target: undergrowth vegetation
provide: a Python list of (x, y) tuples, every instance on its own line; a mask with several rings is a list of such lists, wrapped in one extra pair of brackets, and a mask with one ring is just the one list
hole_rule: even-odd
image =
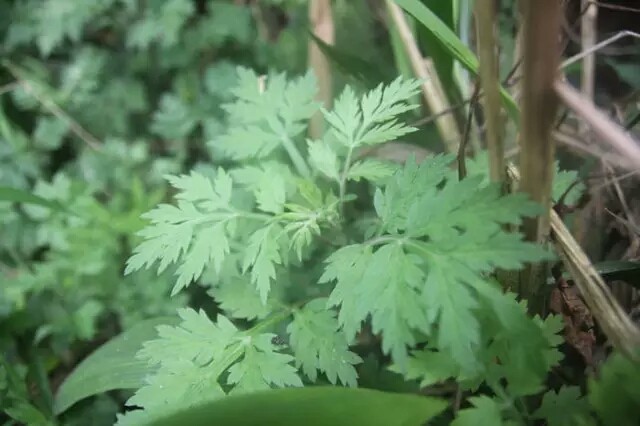
[[(458, 154), (441, 152), (436, 126), (412, 124), (424, 114), (420, 100), (422, 80), (409, 77), (395, 39), (381, 41), (368, 33), (378, 17), (363, 4), (335, 1), (335, 21), (354, 30), (327, 53), (347, 71), (355, 53), (362, 53), (361, 61), (381, 61), (369, 75), (345, 72), (331, 83), (339, 89), (330, 106), (318, 101), (320, 76), (306, 67), (307, 2), (270, 0), (259, 6), (229, 1), (154, 1), (104, 0), (80, 7), (73, 0), (6, 1), (0, 14), (2, 69), (0, 73), (0, 402), (3, 425), (154, 425), (171, 415), (246, 396), (244, 419), (260, 420), (256, 398), (273, 388), (343, 387), (380, 390), (390, 394), (418, 394), (416, 401), (389, 405), (370, 425), (389, 416), (400, 424), (505, 425), (634, 425), (638, 419), (637, 365), (615, 351), (596, 376), (577, 384), (558, 373), (565, 354), (562, 315), (534, 315), (510, 284), (528, 264), (559, 260), (552, 246), (525, 241), (519, 229), (525, 219), (537, 217), (545, 210), (521, 192), (509, 191), (489, 178), (489, 156), (483, 148), (465, 160), (465, 175), (460, 174)], [(318, 410), (318, 419), (343, 403), (342, 423), (369, 413), (347, 396), (315, 394), (317, 407), (306, 406), (293, 394), (276, 394), (261, 407), (290, 402), (285, 410)], [(434, 46), (443, 33), (434, 38), (421, 27), (423, 43), (430, 46), (451, 97), (461, 97), (459, 69), (453, 74), (456, 43)], [(573, 205), (586, 191), (576, 172), (556, 166), (551, 197)], [(402, 162), (371, 154), (373, 149), (397, 141), (431, 141), (426, 159), (412, 154)], [(440, 23), (454, 30), (453, 7), (433, 6)], [(310, 122), (319, 118), (324, 125), (320, 135), (310, 136)], [(284, 12), (289, 25), (269, 35)]]

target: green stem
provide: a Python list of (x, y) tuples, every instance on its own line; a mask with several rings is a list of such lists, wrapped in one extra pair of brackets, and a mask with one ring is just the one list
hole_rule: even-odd
[(387, 235), (385, 236), (380, 236), (366, 241), (362, 244), (369, 245), (376, 245), (393, 242), (404, 243), (404, 239), (400, 237), (391, 235)]
[(343, 170), (340, 177), (339, 186), (340, 211), (341, 216), (343, 214), (343, 210), (346, 188), (346, 183), (351, 161), (354, 148), (355, 147), (351, 146), (347, 154), (345, 161)]
[(282, 137), (283, 146), (287, 152), (293, 163), (298, 173), (302, 176), (307, 179), (311, 178), (311, 171), (309, 167), (297, 148), (294, 143), (286, 134), (282, 134), (281, 139)]
[(246, 331), (247, 334), (253, 334), (258, 333), (265, 330), (289, 317), (292, 313), (292, 309), (287, 307), (285, 309), (275, 314), (269, 318)]
[[(238, 344), (230, 350), (225, 352), (221, 360), (213, 360), (210, 362), (218, 364), (218, 368), (215, 372), (216, 377), (220, 376), (225, 371), (243, 354), (245, 349), (242, 344)], [(292, 314), (292, 309), (287, 309), (277, 313), (271, 317), (260, 323), (250, 329), (245, 331), (246, 334), (250, 335), (259, 333), (282, 321)]]
[(248, 219), (256, 220), (261, 221), (268, 221), (273, 219), (273, 216), (266, 214), (248, 212), (240, 211), (236, 213), (241, 217)]
[(526, 419), (522, 412), (514, 405), (514, 400), (511, 398), (500, 384), (494, 381), (488, 381), (487, 383), (492, 390), (493, 390), (495, 394), (512, 414), (520, 421), (520, 424), (527, 424)]

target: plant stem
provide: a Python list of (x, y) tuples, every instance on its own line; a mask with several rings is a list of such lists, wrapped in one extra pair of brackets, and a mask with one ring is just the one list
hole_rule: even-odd
[(281, 136), (284, 147), (292, 161), (298, 173), (303, 177), (309, 179), (311, 176), (311, 172), (309, 167), (292, 140), (286, 134), (282, 134)]
[(250, 219), (262, 221), (268, 221), (274, 218), (270, 215), (266, 214), (255, 213), (249, 212), (237, 212), (238, 216), (243, 217), (247, 219)]
[(343, 210), (346, 187), (347, 176), (349, 171), (353, 153), (354, 148), (355, 147), (351, 146), (347, 154), (345, 161), (343, 170), (340, 177), (339, 186), (340, 211), (341, 216), (343, 214)]
[(247, 331), (248, 334), (252, 334), (260, 332), (282, 321), (288, 317), (292, 314), (292, 309), (288, 307), (283, 306), (283, 310), (279, 312), (248, 330)]

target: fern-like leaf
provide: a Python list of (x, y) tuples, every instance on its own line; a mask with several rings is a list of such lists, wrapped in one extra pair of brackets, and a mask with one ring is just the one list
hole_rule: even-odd
[(127, 405), (142, 407), (119, 418), (119, 425), (137, 424), (141, 420), (152, 418), (205, 401), (225, 396), (224, 383), (232, 393), (250, 392), (272, 387), (302, 386), (297, 370), (292, 364), (293, 356), (281, 352), (272, 342), (274, 334), (245, 332), (239, 330), (225, 317), (219, 314), (214, 324), (202, 311), (198, 312), (191, 309), (183, 309), (179, 311), (182, 322), (177, 326), (158, 326), (158, 338), (145, 343), (137, 356), (158, 368), (146, 378), (146, 383), (127, 401)]
[(172, 293), (175, 294), (194, 280), (198, 279), (207, 265), (212, 261), (218, 272), (225, 257), (229, 252), (230, 229), (240, 215), (231, 207), (232, 181), (226, 172), (220, 169), (214, 181), (193, 171), (190, 175), (170, 176), (166, 177), (174, 188), (180, 190), (176, 196), (178, 200), (177, 206), (162, 204), (144, 215), (151, 223), (137, 234), (145, 239), (134, 250), (134, 254), (128, 259), (125, 275), (144, 267), (149, 268), (154, 262), (159, 261), (158, 274), (172, 264), (178, 262), (181, 258), (185, 258), (178, 268), (177, 273), (178, 277)]
[(338, 380), (345, 385), (353, 387), (357, 386), (357, 375), (354, 365), (362, 362), (361, 358), (349, 350), (346, 338), (343, 333), (339, 333), (339, 325), (335, 317), (334, 311), (326, 309), (326, 299), (316, 299), (294, 314), (294, 319), (287, 328), (291, 337), (290, 344), (293, 350), (298, 364), (302, 366), (304, 373), (314, 382), (317, 378), (317, 371), (319, 370), (325, 373), (329, 381), (335, 385)]

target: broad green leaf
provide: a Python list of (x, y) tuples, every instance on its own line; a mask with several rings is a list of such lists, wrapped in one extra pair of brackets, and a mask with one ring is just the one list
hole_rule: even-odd
[(125, 331), (100, 347), (80, 363), (61, 385), (56, 394), (54, 404), (54, 410), (56, 414), (60, 414), (80, 400), (99, 393), (120, 389), (135, 389), (143, 385), (145, 376), (155, 370), (144, 361), (137, 359), (135, 355), (141, 349), (144, 342), (157, 337), (156, 327), (160, 325), (178, 323), (175, 317), (166, 317), (147, 320), (140, 323)]
[(14, 420), (22, 424), (32, 426), (54, 426), (54, 423), (47, 419), (46, 415), (33, 405), (21, 401), (3, 409), (4, 413)]
[(619, 280), (623, 281), (636, 288), (640, 288), (640, 262), (636, 261), (623, 261), (604, 261), (594, 264), (594, 268), (600, 273), (604, 279), (610, 281)]
[(438, 16), (419, 0), (393, 0), (400, 6), (413, 16), (442, 43), (452, 56), (453, 56), (472, 72), (477, 72), (478, 66), (478, 60), (470, 49), (462, 43), (453, 30), (442, 21)]
[[(471, 72), (478, 75), (478, 61), (476, 57), (473, 53), (442, 20), (419, 0), (394, 0), (397, 4), (413, 16), (423, 25), (425, 29), (433, 34), (444, 46), (449, 52), (456, 59), (466, 68)], [(501, 87), (501, 94), (507, 110), (510, 114), (512, 119), (517, 121), (519, 116), (518, 106), (505, 88)]]
[(164, 417), (148, 424), (150, 426), (177, 426), (181, 425), (200, 426), (218, 425), (239, 426), (257, 426), (268, 425), (291, 426), (307, 425), (312, 426), (353, 426), (357, 425), (380, 426), (420, 426), (430, 419), (443, 412), (448, 404), (443, 400), (419, 395), (386, 393), (374, 390), (326, 387), (311, 387), (309, 388), (272, 390), (228, 397), (197, 407)]
[(0, 186), (0, 202), (14, 202), (39, 205), (56, 211), (68, 212), (67, 208), (62, 204), (60, 202), (46, 199), (23, 190), (4, 186)]
[(637, 64), (633, 63), (624, 63), (621, 61), (616, 61), (605, 57), (604, 59), (606, 63), (612, 67), (615, 71), (620, 79), (627, 83), (632, 89), (636, 89), (640, 88), (640, 76), (638, 75), (638, 71)]
[[(451, 103), (455, 103), (459, 100), (459, 96), (454, 75), (454, 63), (455, 57), (449, 53), (446, 47), (441, 44), (436, 36), (428, 29), (421, 25), (417, 31), (417, 38), (420, 45), (424, 47), (425, 55), (431, 58), (443, 87), (449, 97)], [(443, 24), (450, 28), (452, 32), (456, 32), (456, 23), (458, 17), (454, 14), (455, 4), (460, 0), (422, 0), (422, 3), (441, 20)]]

